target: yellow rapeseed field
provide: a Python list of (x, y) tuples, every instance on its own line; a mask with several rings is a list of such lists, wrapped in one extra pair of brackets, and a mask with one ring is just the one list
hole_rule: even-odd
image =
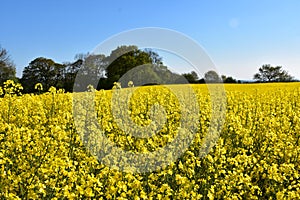
[[(300, 199), (300, 83), (244, 84), (225, 85), (226, 95), (226, 116), (219, 139), (206, 156), (201, 156), (201, 147), (212, 120), (210, 97), (206, 85), (193, 85), (198, 105), (191, 103), (183, 109), (177, 97), (168, 88), (161, 86), (151, 86), (136, 88), (130, 98), (115, 96), (130, 88), (107, 91), (96, 91), (93, 99), (83, 96), (89, 93), (73, 94), (51, 88), (48, 92), (40, 94), (43, 85), (36, 85), (37, 94), (21, 94), (22, 87), (8, 80), (0, 91), (0, 173), (0, 199), (201, 199)], [(94, 133), (102, 133), (119, 148), (127, 152), (147, 153), (156, 151), (175, 140), (180, 123), (187, 123), (193, 129), (197, 130), (190, 144), (179, 158), (155, 170), (136, 173), (112, 167), (112, 162), (121, 163), (127, 160), (114, 160), (107, 155), (107, 143)], [(134, 126), (122, 126), (122, 116), (128, 116), (132, 123), (140, 127), (149, 127), (145, 133), (153, 134), (146, 137), (137, 137), (126, 133), (125, 128), (130, 132), (135, 130)], [(83, 116), (89, 114), (85, 106), (88, 101), (94, 101), (94, 112), (99, 128)], [(157, 115), (158, 124), (151, 124), (151, 115), (155, 116), (155, 109), (160, 110)], [(82, 95), (82, 101), (74, 102), (74, 95)], [(128, 105), (128, 110), (120, 109), (125, 101)], [(188, 138), (180, 138), (183, 145)], [(135, 165), (142, 165), (145, 160), (141, 160)], [(168, 160), (168, 155), (161, 155), (164, 159)], [(182, 86), (175, 86), (179, 92)], [(182, 96), (184, 100), (189, 96)], [(76, 106), (75, 111), (72, 105)], [(182, 148), (179, 144), (178, 149)]]

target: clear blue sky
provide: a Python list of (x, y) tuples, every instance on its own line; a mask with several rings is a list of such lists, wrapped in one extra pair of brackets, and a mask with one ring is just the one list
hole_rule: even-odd
[(0, 36), (0, 43), (2, 47), (8, 50), (17, 67), (17, 75), (21, 76), (23, 68), (36, 57), (42, 56), (53, 59), (57, 62), (73, 61), (76, 54), (90, 52), (100, 43), (113, 35), (130, 29), (146, 27), (159, 27), (172, 29), (183, 33), (194, 39), (205, 49), (216, 65), (220, 73), (232, 76), (238, 79), (252, 79), (253, 75), (262, 64), (280, 65), (296, 78), (300, 79), (300, 1), (296, 0), (279, 1), (275, 0), (243, 0), (237, 1), (233, 0), (221, 1), (216, 0), (206, 1), (197, 0), (193, 1), (180, 1), (174, 0), (170, 1), (156, 0), (147, 1), (139, 0), (123, 1), (111, 1), (89, 0), (85, 1), (67, 0), (30, 0), (26, 1), (8, 0), (2, 0), (0, 16), (1, 21)]

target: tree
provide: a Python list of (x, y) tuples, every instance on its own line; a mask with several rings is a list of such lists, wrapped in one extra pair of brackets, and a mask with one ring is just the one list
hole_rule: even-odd
[(211, 71), (206, 72), (204, 76), (205, 82), (208, 83), (218, 83), (222, 82), (221, 78), (215, 71), (211, 70)]
[(3, 48), (0, 45), (0, 85), (2, 85), (5, 81), (10, 79), (15, 80), (16, 78), (16, 71), (15, 66), (13, 62), (8, 54), (7, 50)]
[(64, 88), (66, 92), (73, 92), (73, 90), (75, 79), (77, 75), (78, 71), (79, 71), (83, 64), (83, 60), (81, 59), (79, 59), (72, 63), (70, 62), (64, 63), (65, 67), (64, 82)]
[(221, 78), (224, 84), (225, 83), (237, 83), (237, 80), (230, 76), (228, 77), (224, 75), (222, 75)]
[(293, 78), (292, 76), (288, 74), (288, 72), (282, 69), (282, 66), (278, 66), (274, 67), (269, 64), (266, 64), (259, 68), (259, 72), (255, 74), (254, 75), (253, 79), (262, 82), (288, 82), (293, 80)]
[[(116, 82), (127, 72), (135, 67), (147, 64), (151, 64), (154, 68), (157, 66), (161, 66), (162, 64), (161, 58), (158, 55), (158, 54), (154, 52), (149, 49), (145, 50), (140, 50), (137, 46), (131, 45), (133, 46), (122, 46), (118, 47), (114, 50), (111, 53), (104, 61), (107, 66), (105, 71), (106, 79), (101, 81), (106, 83), (105, 84), (105, 88), (104, 89), (108, 89), (112, 87), (114, 82)], [(162, 68), (158, 68), (162, 70), (164, 69)], [(103, 83), (102, 86), (100, 85), (103, 88)]]
[(133, 68), (122, 76), (122, 77), (117, 81), (121, 83), (122, 87), (127, 87), (129, 81), (133, 81), (134, 85), (136, 86), (140, 86), (151, 83), (153, 84), (156, 83), (161, 84), (163, 79), (159, 76), (161, 74), (156, 73), (156, 72), (153, 67), (152, 64), (147, 64), (139, 66)]
[(34, 92), (34, 88), (35, 84), (40, 83), (42, 84), (45, 91), (46, 91), (52, 86), (54, 86), (58, 88), (64, 88), (65, 68), (67, 66), (57, 63), (56, 64), (53, 60), (41, 57), (40, 57), (30, 62), (30, 64), (26, 67), (25, 67), (23, 71), (23, 75), (21, 79), (21, 82), (24, 88), (24, 92)]
[(198, 83), (196, 82), (200, 79), (199, 78), (196, 72), (194, 71), (193, 71), (189, 73), (185, 73), (181, 75), (190, 83)]
[(227, 77), (226, 76), (226, 75), (221, 75), (221, 78), (224, 83)]
[(103, 85), (105, 70), (108, 64), (107, 58), (105, 55), (101, 54), (86, 54), (80, 58), (81, 64), (80, 68), (78, 71), (79, 73), (76, 72), (76, 83), (75, 88), (76, 86), (76, 91), (84, 91), (86, 90), (88, 85), (93, 85), (93, 87), (99, 89), (99, 82), (101, 86), (102, 85)]

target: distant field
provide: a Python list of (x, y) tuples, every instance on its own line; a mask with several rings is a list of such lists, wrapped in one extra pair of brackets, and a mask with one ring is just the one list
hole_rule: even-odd
[[(210, 99), (214, 95), (208, 93), (206, 85), (191, 85), (196, 93), (186, 92), (185, 86), (145, 86), (137, 89), (131, 88), (108, 91), (96, 91), (94, 100), (90, 98), (89, 93), (73, 94), (53, 90), (44, 94), (18, 96), (8, 92), (0, 101), (0, 199), (38, 199), (42, 198), (71, 199), (93, 198), (98, 199), (300, 199), (300, 83), (274, 83), (270, 84), (224, 84), (225, 94), (218, 85), (209, 85), (216, 88), (216, 101), (224, 99), (226, 115), (220, 136), (208, 155), (201, 157), (203, 142), (210, 127), (214, 126), (211, 117), (215, 108), (221, 113), (222, 109), (214, 106)], [(181, 156), (170, 164), (153, 172), (146, 171), (158, 163), (147, 163), (154, 157), (136, 161), (123, 158), (110, 157), (109, 141), (123, 151), (145, 154), (157, 151), (174, 141), (182, 124), (196, 132), (191, 143)], [(132, 164), (130, 171), (120, 171), (112, 167), (126, 162)], [(143, 130), (135, 134), (150, 134), (149, 137), (140, 138), (128, 134), (125, 130), (132, 133), (137, 130), (136, 126)], [(170, 146), (170, 150), (183, 148), (187, 138), (180, 138), (183, 146)], [(132, 173), (146, 162), (144, 173)], [(99, 162), (92, 154), (98, 155), (107, 165)], [(169, 155), (161, 155), (164, 162), (168, 163)], [(110, 141), (103, 140), (98, 134), (104, 134)], [(96, 117), (98, 125), (91, 119), (88, 115)], [(92, 110), (88, 105), (93, 102)], [(132, 91), (132, 97), (126, 91)], [(75, 111), (71, 104), (75, 105)], [(152, 123), (153, 119), (158, 123)]]

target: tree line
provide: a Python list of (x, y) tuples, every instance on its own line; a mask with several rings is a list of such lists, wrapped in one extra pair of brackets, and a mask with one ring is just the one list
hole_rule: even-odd
[[(6, 49), (0, 47), (0, 86), (7, 80), (13, 80), (22, 84), (25, 93), (30, 93), (35, 92), (34, 86), (38, 83), (42, 84), (45, 92), (52, 86), (63, 89), (67, 92), (72, 92), (74, 87), (75, 79), (81, 76), (85, 77), (79, 82), (85, 86), (90, 82), (97, 82), (96, 89), (112, 89), (114, 82), (123, 81), (124, 84), (129, 81), (133, 81), (135, 85), (152, 84), (162, 84), (175, 83), (179, 84), (188, 83), (240, 83), (241, 81), (237, 80), (230, 76), (220, 75), (216, 72), (212, 70), (205, 73), (203, 78), (199, 78), (197, 73), (194, 71), (188, 73), (178, 74), (171, 71), (164, 65), (161, 57), (155, 52), (150, 49), (141, 50), (136, 46), (131, 45), (127, 46), (119, 46), (107, 56), (103, 54), (79, 54), (75, 56), (75, 62), (57, 63), (51, 59), (42, 57), (38, 57), (32, 61), (25, 67), (21, 78), (17, 78), (15, 66)], [(260, 67), (258, 73), (254, 74), (253, 79), (257, 82), (285, 82), (294, 81), (294, 78), (279, 66), (274, 67), (268, 64)], [(143, 66), (138, 71), (136, 66)]]

